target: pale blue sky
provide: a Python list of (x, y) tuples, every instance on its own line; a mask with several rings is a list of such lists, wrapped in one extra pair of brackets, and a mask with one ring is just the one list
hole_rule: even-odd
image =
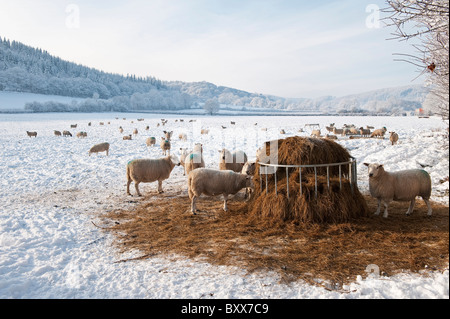
[(124, 74), (130, 73), (142, 76), (150, 75), (166, 81), (206, 81), (247, 91), (289, 97), (317, 97), (325, 95), (340, 96), (388, 87), (423, 83), (419, 80), (411, 82), (417, 75), (416, 69), (408, 64), (394, 61), (393, 53), (411, 53), (413, 49), (406, 43), (387, 39), (394, 29), (383, 27), (370, 27), (374, 11), (366, 12), (367, 5), (374, 4), (381, 8), (386, 6), (385, 1), (357, 0), (319, 1), (293, 0), (140, 0), (112, 1), (0, 0), (0, 36), (41, 48), (64, 59), (109, 72)]

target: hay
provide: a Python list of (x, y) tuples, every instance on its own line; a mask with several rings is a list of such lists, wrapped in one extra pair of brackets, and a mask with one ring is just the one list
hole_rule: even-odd
[[(348, 178), (349, 172), (349, 166), (344, 164), (339, 172), (339, 166), (331, 166), (328, 172), (330, 177), (328, 186), (326, 167), (317, 168), (317, 192), (316, 188), (316, 180), (314, 168), (302, 168), (301, 173), (302, 192), (300, 195), (300, 175), (299, 168), (279, 168), (276, 173), (276, 192), (275, 188), (275, 174), (268, 174), (266, 183), (266, 175), (260, 172), (260, 167), (259, 163), (255, 172), (254, 179), (256, 185), (254, 194), (249, 206), (250, 214), (257, 219), (263, 219), (274, 223), (283, 222), (306, 223), (330, 223), (345, 222), (358, 217), (367, 216), (368, 210), (367, 205), (356, 185), (351, 185)], [(350, 158), (349, 152), (334, 141), (323, 139), (299, 137), (291, 137), (284, 139), (278, 140), (278, 164), (285, 165), (302, 165), (325, 164), (348, 162)], [(267, 141), (266, 145), (266, 154), (269, 155), (270, 145)], [(287, 175), (289, 179), (289, 199), (287, 187)]]

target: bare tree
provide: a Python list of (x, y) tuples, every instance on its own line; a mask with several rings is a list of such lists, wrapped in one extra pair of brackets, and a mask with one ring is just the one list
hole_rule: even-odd
[(433, 111), (447, 121), (449, 118), (449, 0), (386, 0), (389, 7), (381, 10), (388, 15), (385, 19), (388, 26), (394, 26), (395, 30), (392, 34), (394, 39), (402, 41), (411, 41), (418, 40), (416, 44), (412, 44), (417, 51), (416, 55), (402, 54), (396, 54), (399, 58), (395, 60), (411, 63), (416, 66), (420, 72), (419, 76), (427, 73), (427, 81), (431, 88), (430, 94), (434, 95), (434, 103)]
[(215, 99), (208, 99), (205, 103), (203, 107), (206, 112), (211, 115), (215, 114), (216, 113), (220, 110), (220, 106), (219, 102)]

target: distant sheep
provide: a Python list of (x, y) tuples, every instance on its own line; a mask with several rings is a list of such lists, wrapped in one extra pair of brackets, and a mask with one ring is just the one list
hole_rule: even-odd
[(62, 135), (60, 131), (56, 130), (54, 130), (54, 135), (57, 136), (61, 136)]
[(184, 133), (180, 133), (178, 137), (179, 137), (179, 140), (186, 141), (187, 141), (187, 135)]
[(121, 125), (119, 128), (119, 132), (121, 135), (124, 131)]
[(201, 132), (202, 135), (208, 134), (209, 133), (209, 129), (202, 129)]
[(146, 140), (146, 144), (147, 146), (151, 146), (156, 144), (156, 138), (154, 137), (148, 137)]
[(72, 124), (71, 123), (70, 128), (77, 128), (77, 124)]
[(220, 158), (219, 167), (220, 170), (231, 170), (235, 172), (241, 172), (244, 165), (247, 161), (247, 156), (244, 151), (238, 150), (231, 152), (225, 148), (221, 150), (219, 150), (220, 154)]
[(283, 129), (281, 129), (280, 132), (280, 134), (286, 134), (285, 130)]
[(79, 132), (75, 135), (79, 138), (83, 138), (87, 137), (87, 132), (81, 131)]
[(362, 127), (360, 127), (359, 132), (360, 135), (364, 137), (367, 137), (371, 135), (371, 133), (370, 129), (365, 129)]
[(138, 134), (138, 130), (136, 127), (133, 131), (133, 134), (136, 135)]
[(162, 150), (164, 155), (167, 155), (167, 151), (170, 156), (170, 151), (171, 145), (170, 140), (168, 140), (163, 137), (161, 137), (161, 140), (160, 147)]
[(191, 171), (192, 171), (198, 168), (204, 168), (205, 164), (203, 156), (203, 149), (202, 144), (198, 143), (197, 143), (189, 154), (186, 155), (185, 160), (185, 170), (188, 175)]
[(162, 181), (168, 179), (174, 167), (180, 165), (178, 158), (174, 155), (158, 159), (138, 159), (128, 162), (126, 169), (127, 179), (127, 194), (131, 196), (130, 189), (130, 185), (133, 180), (135, 184), (136, 192), (138, 196), (142, 196), (139, 190), (139, 185), (141, 182), (148, 183), (158, 181), (158, 193), (163, 193), (162, 185)]
[(97, 144), (93, 146), (92, 146), (90, 150), (89, 151), (89, 156), (93, 153), (106, 152), (107, 157), (109, 154), (109, 150), (110, 144), (106, 142), (104, 143)]
[(332, 135), (326, 134), (326, 136), (324, 136), (328, 139), (338, 140), (336, 139), (338, 139), (336, 135)]
[(34, 132), (26, 131), (27, 135), (31, 138), (32, 137), (37, 137), (37, 132), (32, 131)]
[(371, 138), (376, 137), (384, 137), (386, 130), (387, 132), (386, 127), (383, 127), (383, 128), (375, 130), (374, 130), (370, 136)]
[(321, 132), (320, 129), (314, 129), (316, 130), (312, 130), (311, 137), (315, 137), (319, 138), (321, 136)]
[(369, 188), (371, 196), (378, 199), (378, 207), (375, 213), (377, 216), (380, 212), (381, 202), (384, 202), (385, 209), (383, 215), (384, 219), (388, 217), (388, 206), (391, 201), (410, 201), (410, 205), (405, 215), (410, 215), (413, 211), (416, 197), (421, 196), (426, 204), (428, 209), (428, 216), (432, 216), (432, 209), (429, 200), (431, 193), (431, 179), (429, 175), (425, 170), (417, 169), (405, 170), (394, 172), (389, 172), (385, 171), (383, 165), (364, 163), (368, 167), (369, 181)]
[(398, 141), (399, 137), (397, 133), (393, 132), (389, 132), (390, 134), (390, 138), (389, 138), (392, 145), (395, 145)]
[(196, 215), (196, 204), (197, 198), (203, 194), (210, 196), (223, 195), (224, 201), (224, 205), (223, 207), (224, 211), (228, 211), (227, 205), (228, 195), (234, 195), (242, 189), (248, 187), (254, 187), (253, 181), (251, 176), (246, 175), (227, 170), (219, 170), (203, 168), (199, 168), (190, 172), (188, 178), (188, 189), (189, 197), (191, 200), (191, 210), (192, 214)]
[(63, 136), (65, 137), (69, 136), (72, 137), (72, 134), (68, 131), (64, 130), (63, 132)]
[(132, 135), (131, 134), (129, 135), (123, 136), (123, 140), (132, 140)]
[(335, 127), (333, 129), (333, 133), (336, 135), (341, 135), (345, 132), (344, 131), (343, 129), (339, 129)]

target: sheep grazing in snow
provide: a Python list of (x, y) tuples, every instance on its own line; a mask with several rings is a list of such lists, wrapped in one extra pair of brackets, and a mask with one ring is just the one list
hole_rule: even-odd
[(201, 134), (204, 135), (209, 133), (209, 129), (201, 129)]
[(34, 132), (26, 131), (27, 134), (30, 138), (34, 136), (35, 137), (37, 137), (37, 132)]
[(203, 157), (203, 148), (201, 143), (197, 143), (194, 147), (192, 152), (186, 155), (185, 160), (185, 170), (188, 175), (191, 171), (192, 171), (198, 168), (203, 168), (205, 167), (205, 163)]
[(57, 136), (61, 136), (62, 135), (60, 131), (56, 130), (54, 130), (54, 135)]
[(87, 133), (83, 131), (78, 132), (76, 135), (78, 138), (83, 138), (87, 137)]
[(281, 129), (280, 132), (280, 134), (286, 134), (285, 130), (283, 129)]
[(364, 137), (367, 137), (371, 135), (371, 133), (370, 129), (365, 129), (362, 127), (360, 127), (359, 130), (360, 135)]
[(131, 135), (123, 136), (123, 140), (132, 140), (132, 135), (130, 134)]
[(196, 204), (197, 198), (203, 194), (210, 196), (223, 195), (224, 201), (224, 205), (223, 207), (224, 211), (228, 211), (227, 205), (228, 195), (234, 195), (242, 189), (248, 187), (254, 187), (253, 181), (251, 176), (246, 175), (234, 172), (230, 170), (220, 170), (203, 168), (199, 168), (189, 173), (188, 180), (188, 189), (189, 197), (191, 200), (191, 210), (192, 214), (196, 215)]
[(374, 130), (370, 136), (371, 137), (379, 137), (383, 138), (385, 134), (386, 130), (387, 131), (386, 127), (383, 127), (383, 128), (375, 130), (375, 132)]
[(68, 131), (64, 130), (62, 134), (63, 134), (64, 138), (65, 137), (69, 136), (72, 137), (72, 134)]
[(219, 150), (220, 154), (220, 158), (219, 167), (220, 170), (231, 170), (235, 172), (241, 172), (244, 165), (247, 161), (247, 156), (243, 151), (239, 150), (237, 150), (232, 153), (228, 150), (224, 148), (225, 149)]
[(432, 216), (432, 209), (429, 200), (431, 193), (431, 179), (429, 175), (425, 170), (417, 169), (405, 170), (394, 172), (389, 172), (385, 171), (383, 165), (375, 163), (372, 164), (364, 163), (368, 168), (369, 180), (369, 188), (371, 196), (378, 199), (378, 207), (375, 213), (377, 216), (380, 212), (381, 204), (383, 201), (385, 208), (383, 216), (384, 218), (388, 218), (388, 206), (391, 201), (410, 201), (410, 205), (405, 215), (410, 215), (413, 211), (416, 197), (421, 196), (427, 205), (428, 211), (428, 216)]
[(138, 130), (136, 127), (133, 131), (133, 134), (136, 135), (138, 134)]
[(104, 143), (97, 144), (93, 146), (92, 146), (90, 150), (89, 151), (89, 156), (93, 153), (106, 152), (107, 157), (109, 154), (109, 150), (110, 144), (106, 142)]
[(338, 139), (336, 135), (332, 135), (326, 134), (326, 136), (324, 136), (328, 139), (338, 140), (336, 139)]
[(168, 140), (163, 137), (161, 137), (161, 140), (160, 147), (165, 155), (167, 155), (167, 151), (170, 156), (170, 151), (171, 145), (170, 140)]
[(146, 140), (146, 144), (147, 146), (151, 146), (156, 144), (156, 138), (154, 137), (148, 137)]
[(162, 185), (162, 181), (168, 179), (174, 167), (180, 165), (179, 159), (175, 155), (171, 155), (163, 158), (157, 159), (138, 159), (128, 162), (126, 169), (127, 179), (127, 194), (131, 196), (130, 189), (130, 185), (133, 180), (135, 185), (136, 192), (138, 196), (142, 196), (139, 190), (139, 185), (141, 182), (148, 183), (158, 181), (158, 193), (163, 193)]
[(72, 124), (71, 123), (70, 128), (77, 128), (77, 124)]
[(119, 133), (122, 134), (124, 130), (123, 129), (121, 125), (119, 128)]
[(187, 141), (187, 135), (184, 133), (180, 133), (179, 136), (179, 140), (186, 141)]
[(337, 129), (335, 126), (333, 129), (333, 133), (336, 135), (342, 135), (344, 131), (343, 129)]
[(399, 137), (397, 133), (393, 132), (389, 132), (390, 134), (390, 138), (389, 138), (392, 145), (395, 145), (398, 141)]

